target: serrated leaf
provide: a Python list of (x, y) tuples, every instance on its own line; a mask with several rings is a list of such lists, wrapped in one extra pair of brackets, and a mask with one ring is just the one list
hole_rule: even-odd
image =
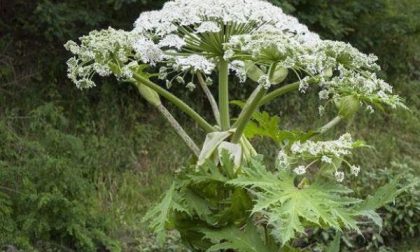
[(266, 245), (261, 238), (261, 237), (256, 228), (249, 223), (243, 231), (235, 227), (231, 227), (220, 230), (201, 230), (204, 234), (204, 238), (212, 241), (212, 242), (216, 244), (212, 246), (206, 251), (210, 252), (214, 251), (227, 250), (229, 249), (244, 252), (268, 252), (277, 251), (277, 249)]
[(175, 183), (173, 183), (168, 191), (164, 195), (163, 200), (154, 207), (149, 210), (144, 217), (142, 221), (149, 223), (149, 227), (154, 231), (157, 236), (157, 240), (161, 243), (165, 242), (166, 232), (165, 226), (168, 222), (171, 215), (173, 211), (184, 212), (190, 214), (187, 209), (186, 209), (174, 199), (178, 198), (178, 193), (176, 189)]
[(333, 241), (329, 244), (325, 251), (326, 252), (340, 252), (341, 235), (341, 233), (337, 232), (335, 236)]
[(300, 234), (304, 232), (305, 222), (313, 223), (312, 225), (323, 227), (329, 227), (339, 230), (346, 228), (358, 231), (356, 216), (359, 214), (350, 207), (360, 202), (360, 200), (345, 196), (353, 191), (337, 183), (320, 180), (316, 181), (307, 187), (301, 189), (294, 186), (294, 176), (286, 171), (282, 171), (277, 175), (270, 172), (258, 161), (253, 161), (249, 167), (243, 167), (243, 174), (227, 183), (247, 188), (251, 190), (256, 197), (253, 213), (257, 212), (266, 216), (271, 227), (273, 236), (279, 240), (283, 245)]

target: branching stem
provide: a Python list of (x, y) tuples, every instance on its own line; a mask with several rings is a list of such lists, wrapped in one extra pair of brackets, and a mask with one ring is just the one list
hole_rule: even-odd
[(215, 118), (218, 125), (220, 125), (220, 114), (218, 106), (216, 101), (210, 90), (207, 85), (206, 81), (204, 80), (203, 75), (199, 72), (198, 71), (197, 76), (198, 80), (201, 87), (206, 96), (209, 101), (210, 104)]
[(232, 143), (237, 143), (239, 142), (244, 131), (247, 123), (248, 123), (252, 116), (252, 115), (258, 107), (260, 101), (264, 96), (267, 91), (262, 85), (258, 85), (258, 86), (253, 92), (249, 98), (245, 106), (241, 112), (238, 118), (238, 119), (233, 126), (236, 130), (232, 137)]
[(207, 132), (212, 132), (216, 130), (212, 125), (211, 125), (202, 117), (195, 111), (185, 103), (177, 97), (172, 94), (158, 85), (154, 83), (140, 74), (136, 73), (135, 72), (133, 76), (136, 81), (137, 81), (152, 89), (158, 93), (160, 95), (168, 100), (192, 118), (201, 128)]
[(320, 128), (316, 131), (315, 135), (322, 134), (323, 134), (335, 126), (342, 121), (343, 118), (342, 117), (338, 115), (326, 124)]
[(269, 93), (262, 98), (259, 104), (259, 106), (265, 105), (266, 104), (270, 102), (274, 99), (287, 93), (298, 89), (300, 84), (299, 80), (298, 82), (293, 83), (285, 85)]
[(161, 113), (167, 120), (171, 125), (179, 136), (181, 137), (188, 147), (189, 147), (196, 157), (198, 157), (200, 153), (200, 149), (199, 148), (192, 139), (186, 132), (178, 122), (166, 108), (166, 107), (161, 104), (156, 106), (157, 108)]

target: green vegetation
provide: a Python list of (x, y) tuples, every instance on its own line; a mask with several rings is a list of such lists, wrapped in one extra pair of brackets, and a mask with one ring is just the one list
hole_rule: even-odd
[[(189, 152), (166, 122), (159, 118), (153, 107), (143, 102), (134, 88), (127, 85), (115, 85), (112, 80), (103, 80), (99, 88), (81, 92), (65, 78), (65, 61), (68, 57), (61, 45), (91, 30), (111, 26), (127, 29), (142, 10), (157, 8), (164, 1), (132, 0), (86, 1), (75, 0), (57, 1), (32, 1), (16, 0), (0, 4), (0, 147), (0, 247), (17, 247), (26, 251), (95, 251), (100, 248), (116, 251), (182, 251), (177, 235), (171, 233), (162, 248), (146, 230), (141, 220), (145, 212), (172, 183), (174, 172), (190, 160)], [(360, 177), (349, 182), (356, 191), (357, 196), (364, 197), (393, 177), (402, 174), (401, 183), (407, 184), (420, 175), (420, 54), (420, 9), (416, 0), (340, 1), (272, 0), (326, 38), (348, 41), (365, 52), (372, 52), (378, 55), (387, 80), (395, 86), (395, 92), (405, 98), (410, 111), (387, 112), (371, 115), (367, 112), (361, 112), (345, 127), (375, 148), (352, 157), (364, 168)], [(384, 220), (382, 233), (368, 225), (363, 231), (364, 238), (354, 233), (344, 233), (346, 249), (351, 250), (362, 247), (375, 251), (384, 246), (395, 247), (396, 251), (416, 250), (418, 243), (399, 244), (399, 240), (419, 236), (420, 197), (418, 188), (402, 194), (394, 203), (379, 210)], [(310, 102), (303, 104), (298, 99), (278, 100), (268, 107), (269, 114), (278, 115), (281, 128), (307, 130), (322, 125), (321, 120), (315, 122), (310, 114), (317, 114), (316, 97), (307, 96)], [(193, 99), (199, 105), (195, 108), (208, 116), (213, 112), (207, 107), (204, 95), (176, 94), (186, 99)], [(335, 233), (315, 230), (305, 241), (308, 245), (316, 239), (328, 243), (334, 239)], [(274, 159), (277, 154), (274, 141), (271, 147), (256, 137), (252, 142), (262, 149), (265, 155)], [(222, 240), (219, 233), (209, 233), (205, 235), (211, 240)], [(243, 97), (252, 90), (246, 86), (238, 95)], [(174, 112), (179, 121), (189, 121), (184, 115)], [(251, 232), (245, 232), (247, 241), (255, 239)], [(187, 129), (195, 135), (199, 130), (193, 126)], [(331, 131), (331, 136), (343, 133)], [(242, 240), (231, 240), (236, 243)]]

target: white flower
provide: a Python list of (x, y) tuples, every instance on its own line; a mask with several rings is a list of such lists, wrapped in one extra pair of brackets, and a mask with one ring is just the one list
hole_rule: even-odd
[(281, 152), (280, 150), (277, 156), (277, 159), (279, 167), (283, 168), (288, 166), (289, 165), (288, 156), (282, 149)]
[(328, 90), (323, 90), (319, 92), (319, 98), (322, 100), (328, 99), (329, 98), (329, 94)]
[(175, 67), (182, 71), (193, 70), (194, 72), (199, 71), (200, 71), (206, 74), (211, 74), (215, 67), (215, 64), (203, 56), (195, 54), (187, 57), (177, 57), (175, 63)]
[(208, 32), (215, 33), (219, 32), (221, 30), (217, 23), (211, 21), (208, 21), (201, 23), (197, 29), (196, 30), (197, 33), (204, 33)]
[(350, 167), (351, 173), (352, 174), (355, 176), (359, 176), (358, 175), (360, 171), (360, 167), (358, 166), (353, 165)]
[(299, 90), (302, 93), (306, 93), (307, 90), (309, 86), (308, 81), (309, 77), (306, 77), (300, 81)]
[(371, 105), (367, 105), (369, 106), (366, 106), (366, 110), (370, 113), (374, 113), (374, 110), (372, 106)]
[(251, 24), (255, 24), (255, 28), (275, 30), (290, 34), (290, 36), (298, 37), (301, 43), (315, 44), (319, 39), (318, 35), (310, 32), (306, 26), (299, 23), (297, 19), (291, 16), (284, 14), (281, 9), (263, 0), (176, 0), (172, 1), (168, 1), (160, 11), (143, 12), (135, 23), (135, 31), (142, 34), (150, 33), (161, 36), (176, 32), (179, 25), (184, 26), (195, 26), (195, 32), (220, 32), (220, 27), (219, 22), (225, 25), (235, 23), (241, 24), (246, 23)]
[(196, 89), (196, 85), (194, 83), (190, 82), (186, 85), (187, 90), (188, 88), (190, 92), (191, 90), (191, 92), (194, 91), (195, 87)]
[(271, 83), (269, 79), (269, 76), (267, 75), (263, 75), (258, 79), (258, 83), (265, 89), (269, 89), (271, 87)]
[(329, 154), (339, 157), (350, 154), (350, 151), (353, 147), (353, 141), (350, 134), (347, 133), (343, 135), (337, 140), (325, 141), (318, 141), (316, 142), (309, 140), (303, 143), (299, 142), (295, 142), (291, 147), (292, 153), (297, 154), (307, 153), (313, 156), (318, 156), (322, 155)]
[(154, 65), (164, 59), (164, 54), (162, 50), (153, 41), (143, 38), (141, 38), (134, 43), (133, 47), (136, 52), (144, 63), (149, 63), (152, 65)]
[(331, 164), (332, 163), (332, 159), (329, 157), (324, 155), (324, 156), (321, 157), (321, 161), (325, 163)]
[(186, 43), (183, 38), (179, 37), (180, 36), (173, 34), (171, 34), (166, 36), (161, 40), (159, 41), (158, 46), (161, 47), (171, 47), (175, 48), (179, 50), (184, 46), (186, 45)]
[(232, 61), (229, 65), (230, 70), (234, 71), (236, 75), (241, 83), (245, 82), (247, 77), (246, 73), (245, 64), (243, 61), (235, 60), (236, 61)]
[(234, 55), (234, 51), (230, 49), (228, 50), (226, 50), (224, 54), (224, 57), (222, 57), (226, 60), (228, 60), (231, 59)]
[(306, 173), (306, 167), (302, 165), (303, 166), (300, 166), (296, 167), (293, 171), (298, 175), (302, 175)]
[(344, 179), (345, 175), (344, 172), (340, 171), (336, 171), (334, 175), (337, 181), (341, 183)]

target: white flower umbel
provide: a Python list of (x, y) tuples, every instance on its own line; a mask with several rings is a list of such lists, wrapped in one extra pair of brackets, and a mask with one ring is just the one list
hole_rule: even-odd
[[(91, 32), (88, 36), (81, 37), (81, 46), (71, 41), (65, 45), (76, 57), (68, 61), (69, 70), (67, 75), (81, 88), (93, 86), (91, 79), (93, 72), (105, 77), (112, 73), (121, 78), (120, 69), (132, 61), (154, 65), (159, 64), (165, 66), (167, 70), (159, 75), (169, 78), (177, 76), (179, 72), (200, 71), (208, 75), (217, 70), (216, 66), (222, 58), (228, 62), (231, 69), (235, 71), (241, 82), (246, 81), (246, 70), (236, 63), (250, 61), (262, 69), (267, 69), (273, 64), (295, 74), (301, 80), (299, 89), (303, 92), (307, 92), (311, 85), (318, 84), (322, 89), (319, 94), (320, 100), (338, 99), (350, 95), (365, 105), (384, 103), (393, 107), (404, 106), (398, 96), (392, 94), (391, 86), (376, 76), (380, 68), (376, 63), (377, 57), (373, 55), (366, 55), (346, 43), (335, 41), (321, 40), (317, 34), (311, 32), (294, 17), (284, 14), (281, 9), (263, 0), (176, 0), (166, 2), (161, 10), (142, 13), (135, 23), (135, 28), (130, 32), (112, 29)], [(269, 83), (265, 82), (267, 88)]]
[[(167, 2), (161, 10), (142, 13), (135, 23), (135, 31), (142, 33), (163, 36), (168, 34), (177, 32), (179, 26), (184, 26), (193, 27), (196, 32), (218, 32), (220, 29), (220, 24), (251, 24), (257, 29), (282, 31), (291, 35), (299, 37), (302, 41), (307, 40), (319, 39), (317, 35), (309, 31), (307, 27), (299, 23), (297, 19), (291, 16), (284, 14), (281, 9), (263, 0), (176, 0)], [(269, 25), (261, 26), (268, 23)]]
[(293, 170), (297, 175), (302, 175), (306, 173), (306, 167), (302, 165), (297, 167)]
[(140, 57), (142, 61), (146, 63), (151, 63), (149, 64), (154, 65), (158, 62), (162, 61), (165, 57), (163, 51), (152, 41), (148, 39), (144, 38), (141, 38), (134, 42), (133, 47), (138, 56)]
[(279, 152), (277, 156), (277, 163), (279, 168), (285, 168), (289, 166), (288, 156), (284, 150), (283, 150), (279, 151)]
[(351, 150), (352, 150), (354, 146), (354, 142), (350, 134), (347, 133), (343, 135), (337, 140), (325, 141), (317, 141), (317, 142), (309, 140), (303, 143), (299, 142), (294, 143), (291, 147), (291, 152), (295, 155), (306, 155), (323, 157), (324, 156), (329, 156), (342, 157), (351, 154)]
[[(138, 38), (138, 36), (132, 33), (121, 30), (116, 30), (112, 28), (107, 28), (109, 29), (98, 31), (92, 31), (86, 36), (80, 38), (80, 45), (73, 41), (70, 41), (65, 44), (65, 48), (75, 55), (67, 61), (68, 69), (68, 77), (75, 83), (77, 87), (82, 89), (91, 87), (95, 85), (91, 78), (95, 73), (101, 76), (108, 76), (113, 74), (118, 78), (123, 78), (128, 74), (122, 70), (124, 65), (128, 65), (133, 61), (138, 61), (133, 51), (133, 44)], [(140, 52), (138, 56), (143, 55)]]
[(191, 70), (195, 72), (200, 71), (206, 74), (210, 74), (214, 69), (216, 65), (205, 57), (200, 55), (190, 55), (192, 56), (184, 57), (177, 57), (175, 60), (174, 68), (183, 71), (189, 71)]
[(183, 38), (175, 34), (171, 34), (164, 37), (159, 41), (158, 46), (161, 47), (166, 47), (175, 48), (179, 50), (180, 49), (184, 46), (186, 45), (186, 43)]
[(353, 165), (351, 166), (350, 167), (351, 174), (355, 175), (353, 176), (358, 176), (358, 175), (360, 171), (360, 167), (358, 166)]
[(336, 178), (337, 182), (341, 182), (339, 183), (343, 182), (345, 176), (344, 172), (340, 171), (336, 171), (334, 174), (335, 178)]
[(210, 21), (206, 21), (206, 22), (201, 23), (196, 30), (197, 33), (205, 33), (209, 32), (212, 33), (216, 33), (220, 31), (221, 31), (221, 29), (217, 23), (215, 22)]

